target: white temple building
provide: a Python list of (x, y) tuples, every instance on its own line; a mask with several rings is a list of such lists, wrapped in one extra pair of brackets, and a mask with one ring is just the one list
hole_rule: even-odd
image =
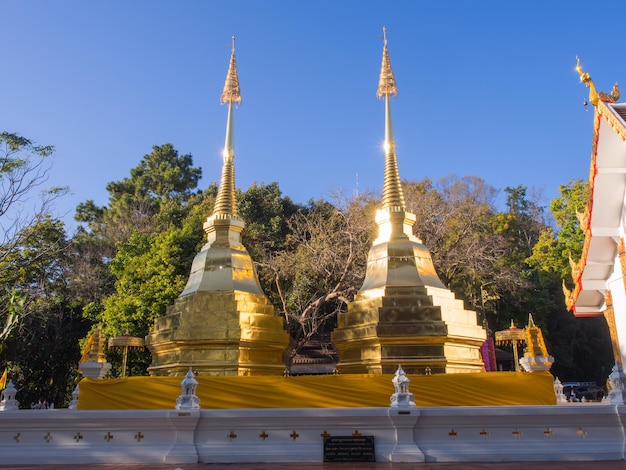
[(620, 94), (616, 83), (611, 94), (597, 92), (589, 74), (582, 70), (579, 63), (577, 67), (581, 80), (590, 90), (589, 100), (594, 108), (593, 133), (589, 182), (589, 199), (585, 212), (579, 215), (581, 228), (586, 235), (581, 258), (577, 263), (572, 262), (572, 274), (575, 284), (572, 290), (564, 289), (568, 307), (578, 317), (605, 316), (608, 324), (616, 363), (621, 367), (626, 353), (626, 291), (625, 287), (626, 257), (625, 243), (626, 225), (625, 215), (626, 163), (626, 103), (617, 103)]

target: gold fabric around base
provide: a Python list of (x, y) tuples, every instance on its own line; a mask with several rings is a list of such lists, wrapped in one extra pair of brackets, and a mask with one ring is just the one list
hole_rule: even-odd
[[(394, 390), (391, 380), (393, 375), (346, 375), (289, 377), (259, 376), (196, 377), (199, 383), (196, 392), (202, 409), (275, 408), (338, 408), (361, 407), (388, 407)], [(455, 406), (556, 405), (552, 374), (547, 372), (527, 373), (505, 372), (471, 374), (440, 374), (428, 376), (410, 376), (410, 391), (414, 395), (417, 407)], [(130, 378), (99, 380), (83, 379), (80, 383), (78, 410), (129, 409), (174, 409), (176, 400), (181, 393), (181, 377), (128, 377)]]

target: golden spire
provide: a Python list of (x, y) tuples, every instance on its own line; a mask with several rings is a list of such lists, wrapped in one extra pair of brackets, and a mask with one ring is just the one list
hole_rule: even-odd
[(527, 327), (525, 328), (526, 336), (526, 342), (527, 346), (525, 356), (534, 357), (540, 356), (547, 357), (549, 356), (545, 343), (541, 329), (535, 325), (532, 315), (529, 312), (529, 319)]
[(580, 76), (580, 81), (585, 84), (585, 86), (589, 88), (589, 100), (593, 106), (597, 106), (599, 100), (605, 102), (614, 103), (619, 99), (620, 95), (618, 83), (616, 82), (613, 87), (611, 94), (600, 92), (597, 91), (589, 73), (583, 71), (581, 66), (579, 57), (576, 55), (577, 64), (576, 69)]
[(232, 103), (240, 104), (242, 100), (240, 93), (239, 81), (236, 68), (235, 49), (235, 36), (232, 36), (231, 49), (231, 55), (228, 72), (222, 94), (220, 100), (221, 104)]
[(390, 97), (398, 95), (398, 91), (389, 58), (386, 34), (386, 28), (383, 28), (383, 53), (377, 96), (385, 98), (385, 143), (384, 143), (386, 155), (385, 160), (385, 168), (383, 190), (383, 209), (390, 209), (398, 211), (405, 211), (405, 203), (400, 179), (395, 150), (395, 140), (393, 134), (392, 120), (390, 104)]
[(239, 81), (236, 68), (235, 49), (234, 45), (235, 37), (233, 35), (231, 46), (231, 57), (223, 91), (219, 102), (228, 104), (228, 113), (225, 143), (223, 153), (223, 165), (220, 184), (213, 213), (213, 215), (223, 217), (237, 217), (237, 208), (235, 192), (234, 163), (234, 133), (233, 104), (240, 104), (242, 100), (240, 93)]
[(98, 324), (97, 330), (91, 334), (84, 352), (79, 362), (91, 362), (106, 363), (106, 357), (104, 352), (105, 338), (102, 330), (102, 326)]
[(393, 96), (397, 96), (398, 92), (390, 62), (387, 45), (386, 31), (386, 27), (383, 27), (383, 45), (384, 43), (382, 63), (377, 94), (378, 97)]

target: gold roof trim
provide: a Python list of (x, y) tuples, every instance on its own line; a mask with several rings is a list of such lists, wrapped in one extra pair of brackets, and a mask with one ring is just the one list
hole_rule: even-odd
[(583, 212), (577, 211), (576, 215), (580, 228), (583, 232), (584, 238), (581, 255), (578, 261), (573, 260), (570, 253), (569, 261), (571, 269), (571, 276), (574, 283), (573, 289), (568, 289), (564, 279), (562, 285), (567, 311), (575, 311), (575, 307), (578, 297), (583, 289), (582, 286), (582, 275), (587, 262), (588, 253), (592, 235), (591, 230), (591, 223), (594, 191), (595, 177), (597, 170), (596, 166), (597, 154), (597, 143), (599, 135), (599, 128), (600, 124), (599, 113), (602, 113), (601, 108), (605, 106), (603, 102), (599, 102), (598, 106), (595, 108), (591, 158), (589, 174), (589, 195)]
[(589, 100), (593, 106), (597, 106), (599, 101), (614, 103), (619, 99), (620, 95), (618, 83), (616, 82), (613, 87), (611, 94), (600, 92), (597, 91), (589, 73), (583, 71), (581, 66), (579, 57), (576, 55), (577, 64), (576, 69), (580, 76), (580, 80), (585, 86), (589, 88)]
[[(613, 103), (620, 97), (617, 82), (614, 87), (612, 94), (598, 93), (588, 73), (584, 72), (580, 64), (580, 60), (577, 56), (577, 64), (576, 68), (580, 76), (580, 81), (590, 88), (590, 100), (595, 107), (592, 146), (589, 174), (589, 193), (587, 203), (583, 212), (577, 211), (576, 215), (584, 235), (583, 247), (580, 259), (576, 263), (570, 258), (570, 265), (572, 269), (572, 278), (575, 284), (573, 289), (568, 289), (564, 280), (562, 285), (567, 311), (575, 310), (575, 305), (582, 290), (582, 274), (587, 263), (588, 253), (592, 235), (591, 226), (592, 211), (595, 188), (595, 178), (597, 174), (597, 156), (601, 119), (604, 118), (622, 140), (626, 141), (626, 129), (623, 123), (616, 117), (615, 113), (607, 103)], [(620, 257), (623, 273), (626, 277), (626, 257)]]
[(620, 262), (620, 266), (623, 280), (624, 278), (625, 287), (626, 289), (626, 252), (624, 238), (621, 236), (617, 244), (617, 248), (618, 258)]
[(614, 355), (614, 361), (622, 367), (622, 361), (620, 351), (618, 338), (616, 325), (615, 320), (615, 315), (611, 291), (607, 290), (605, 297), (605, 303), (606, 307), (603, 313), (609, 329), (613, 355)]
[(223, 90), (220, 100), (221, 104), (230, 103), (240, 104), (242, 100), (241, 96), (238, 76), (236, 67), (235, 50), (235, 36), (232, 36), (231, 49), (231, 56), (225, 84)]
[(568, 311), (571, 311), (574, 307), (578, 296), (580, 292), (579, 286), (577, 283), (572, 290), (568, 289), (566, 285), (565, 280), (562, 280), (562, 288), (565, 300), (566, 307)]
[(601, 101), (596, 108), (599, 114), (606, 119), (606, 120), (613, 129), (619, 136), (623, 141), (626, 141), (626, 129), (624, 125), (615, 115), (608, 107), (605, 103)]

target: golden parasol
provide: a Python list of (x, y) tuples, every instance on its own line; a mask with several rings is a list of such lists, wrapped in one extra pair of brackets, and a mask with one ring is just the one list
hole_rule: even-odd
[(126, 376), (126, 370), (128, 351), (130, 349), (138, 349), (136, 350), (144, 349), (145, 345), (145, 341), (144, 338), (136, 337), (130, 335), (128, 331), (123, 335), (119, 336), (109, 339), (108, 345), (109, 349), (122, 349), (123, 353), (122, 370), (121, 376), (124, 377)]
[(496, 344), (499, 346), (504, 345), (511, 345), (513, 349), (515, 367), (515, 371), (520, 371), (519, 365), (518, 350), (519, 345), (526, 343), (526, 333), (524, 329), (516, 327), (513, 320), (511, 320), (511, 325), (508, 329), (496, 332), (495, 335)]

